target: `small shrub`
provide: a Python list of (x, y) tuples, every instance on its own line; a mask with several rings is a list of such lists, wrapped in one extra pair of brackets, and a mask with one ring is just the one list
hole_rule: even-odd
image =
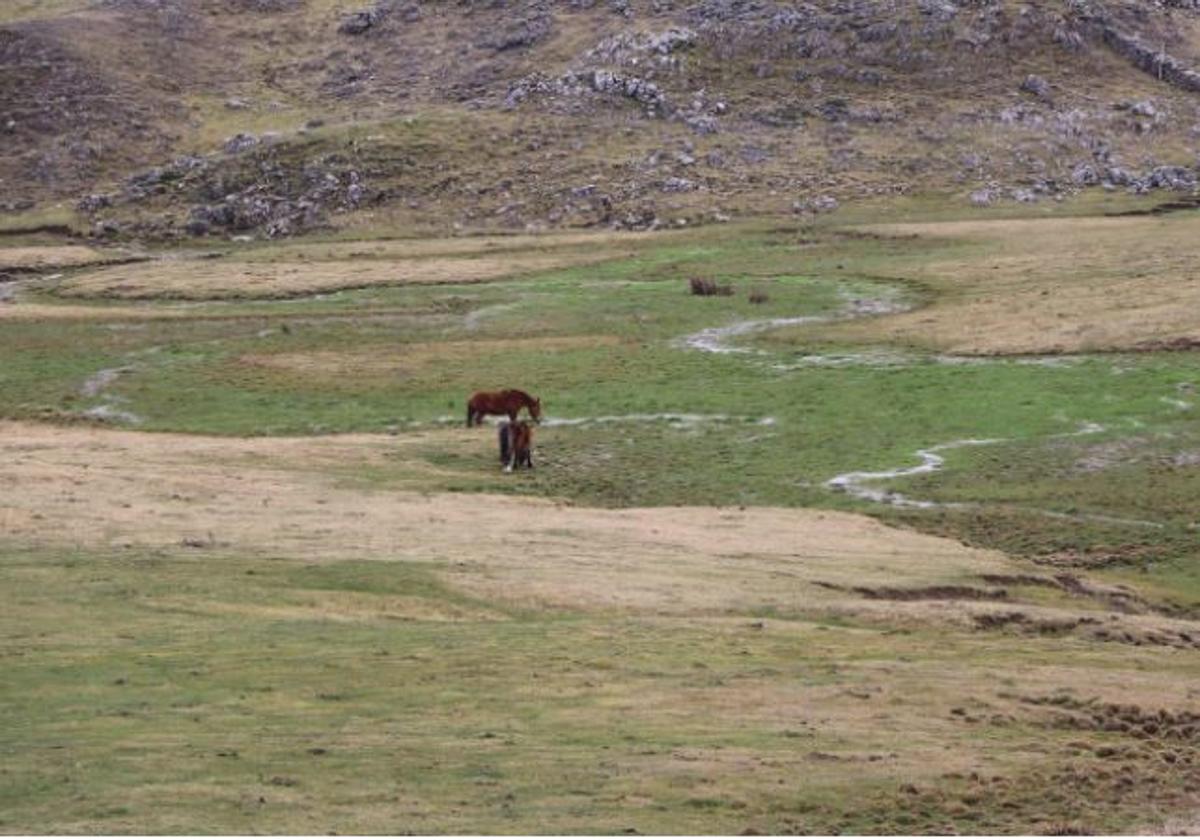
[(721, 285), (710, 279), (698, 277), (692, 277), (689, 281), (689, 285), (691, 294), (699, 296), (731, 296), (734, 292), (732, 285)]
[(748, 299), (751, 304), (763, 304), (769, 301), (769, 297), (766, 292), (757, 289), (750, 292)]

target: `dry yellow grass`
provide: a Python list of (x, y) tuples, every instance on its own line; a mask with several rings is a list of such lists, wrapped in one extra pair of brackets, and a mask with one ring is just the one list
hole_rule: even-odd
[(468, 258), (432, 258), (416, 260), (365, 260), (338, 262), (274, 262), (178, 261), (107, 268), (71, 278), (58, 287), (58, 295), (69, 298), (141, 300), (242, 300), (287, 298), (357, 288), (419, 284), (470, 284), (596, 262), (621, 255), (611, 249), (553, 254), (509, 254)]
[(504, 617), (498, 612), (476, 607), (467, 607), (419, 597), (355, 592), (336, 592), (324, 590), (315, 590), (302, 594), (304, 601), (285, 605), (202, 600), (191, 597), (172, 597), (151, 599), (146, 602), (148, 607), (169, 610), (182, 610), (212, 616), (238, 616), (250, 619), (320, 621), (347, 623), (374, 621), (463, 621), (500, 620)]
[(47, 18), (72, 12), (85, 8), (87, 4), (86, 0), (7, 0), (0, 7), (0, 23), (7, 24), (32, 19)]
[[(1033, 571), (1020, 561), (953, 541), (892, 528), (861, 515), (814, 510), (681, 508), (608, 510), (574, 507), (543, 500), (420, 492), (431, 474), (441, 472), (419, 456), (433, 445), (478, 450), (480, 463), (492, 464), (491, 436), (457, 429), (400, 436), (349, 435), (314, 438), (234, 439), (0, 423), (0, 530), (9, 544), (104, 550), (116, 548), (168, 549), (187, 544), (229, 555), (286, 557), (298, 563), (338, 562), (347, 559), (430, 563), (456, 589), (499, 603), (537, 609), (614, 610), (681, 616), (707, 616), (755, 610), (849, 618), (892, 625), (974, 627), (976, 617), (1010, 611), (1012, 603), (940, 596), (911, 600), (865, 597), (860, 587), (917, 588), (979, 584), (980, 575)], [(410, 597), (325, 591), (295, 604), (265, 606), (261, 617), (345, 621), (415, 618), (446, 620), (495, 617), (485, 610), (452, 608)], [(398, 461), (405, 463), (408, 477), (390, 489), (358, 489), (337, 478)], [(1140, 633), (1189, 629), (1190, 624), (1150, 614), (1108, 618), (1112, 630)], [(1021, 604), (1030, 621), (1067, 619), (1095, 609), (1092, 605)], [(259, 610), (254, 604), (194, 601), (190, 608), (215, 615)]]
[(196, 317), (194, 312), (176, 307), (62, 305), (18, 301), (9, 303), (0, 302), (0, 321), (33, 321), (54, 320), (77, 321), (110, 320), (173, 319)]
[(249, 262), (268, 261), (272, 262), (339, 261), (362, 259), (404, 260), (438, 257), (461, 257), (508, 253), (516, 251), (547, 252), (563, 249), (597, 248), (609, 251), (652, 241), (660, 241), (672, 234), (661, 232), (647, 233), (606, 231), (591, 233), (524, 234), (507, 236), (477, 236), (435, 239), (391, 239), (360, 241), (341, 241), (281, 244), (245, 252), (240, 258)]
[[(435, 443), (480, 450), (480, 462), (492, 466), (492, 436), (457, 429), (394, 437), (357, 435), (320, 438), (232, 439), (6, 424), (0, 426), (0, 530), (12, 541), (37, 545), (170, 547), (189, 539), (247, 555), (286, 555), (315, 562), (352, 556), (371, 559), (451, 562), (453, 583), (459, 588), (531, 605), (589, 608), (638, 608), (669, 612), (724, 609), (761, 603), (791, 609), (803, 599), (845, 600), (813, 582), (824, 581), (850, 586), (894, 584), (898, 579), (920, 586), (1012, 568), (1012, 561), (997, 553), (967, 548), (952, 541), (893, 529), (863, 516), (806, 510), (674, 508), (611, 510), (576, 508), (541, 500), (417, 493), (425, 467), (419, 453)], [(334, 477), (398, 459), (412, 462), (413, 483), (406, 489), (364, 491), (339, 485)], [(505, 550), (480, 552), (480, 538)]]
[(410, 375), (419, 370), (435, 369), (452, 361), (476, 360), (500, 353), (515, 351), (541, 351), (552, 352), (574, 349), (591, 349), (618, 345), (621, 340), (617, 336), (589, 335), (533, 338), (457, 341), (359, 346), (353, 351), (322, 351), (264, 354), (246, 354), (238, 358), (242, 364), (326, 378), (337, 378), (348, 376)]
[(1181, 215), (1135, 218), (1073, 218), (879, 225), (865, 229), (886, 236), (916, 236), (963, 246), (941, 255), (925, 253), (884, 268), (886, 275), (918, 280), (938, 295), (932, 305), (912, 312), (832, 327), (821, 333), (842, 339), (900, 341), (957, 353), (982, 354), (1054, 353), (1133, 348), (1142, 343), (1183, 339), (1200, 340), (1200, 275), (1195, 268), (1200, 257), (1200, 215)]
[[(478, 451), (479, 463), (492, 466), (492, 435), (456, 429), (391, 436), (349, 435), (314, 438), (234, 439), (11, 424), (0, 424), (0, 531), (15, 543), (42, 546), (167, 548), (187, 542), (248, 556), (285, 556), (310, 563), (355, 558), (436, 563), (457, 590), (530, 608), (615, 609), (686, 615), (753, 609), (859, 617), (874, 621), (972, 626), (978, 616), (1011, 608), (1002, 602), (938, 596), (910, 601), (864, 597), (860, 587), (916, 588), (979, 583), (979, 575), (1012, 573), (1028, 567), (999, 553), (969, 548), (953, 541), (895, 529), (860, 515), (811, 510), (680, 508), (608, 510), (571, 507), (543, 500), (421, 493), (430, 476), (447, 474), (420, 456), (433, 446)], [(296, 606), (300, 613), (354, 621), (369, 615), (420, 613), (421, 604), (370, 602), (365, 598)], [(339, 478), (386, 465), (398, 477), (393, 488), (365, 490), (345, 485)], [(1137, 633), (1186, 629), (1185, 623), (1147, 614), (1122, 617), (1117, 627)], [(1076, 606), (1024, 604), (1022, 609), (1031, 621), (1071, 618)], [(481, 540), (503, 551), (480, 551)]]
[(45, 269), (73, 267), (121, 259), (126, 256), (106, 253), (84, 246), (22, 246), (0, 248), (0, 270), (23, 269)]
[[(980, 574), (1033, 571), (1021, 562), (944, 539), (900, 531), (858, 515), (807, 510), (683, 508), (598, 510), (518, 498), (420, 493), (431, 467), (420, 456), (433, 446), (474, 452), (491, 464), (491, 436), (464, 430), (316, 438), (233, 439), (1, 423), (0, 433), (0, 543), (74, 550), (77, 557), (178, 558), (190, 568), (336, 573), (347, 561), (384, 570), (418, 563), (464, 596), (292, 584), (266, 596), (257, 576), (243, 587), (128, 588), (137, 626), (86, 625), (115, 643), (193, 627), (201, 640), (220, 622), (319, 630), (319, 650), (305, 634), (297, 645), (203, 660), (222, 680), (245, 679), (237, 715), (188, 696), (186, 713), (143, 722), (142, 782), (129, 788), (130, 813), (102, 823), (108, 830), (179, 826), (179, 814), (220, 801), (271, 802), (261, 828), (298, 831), (329, 824), (364, 834), (403, 825), (446, 831), (505, 825), (473, 798), (480, 782), (432, 763), (436, 791), (387, 777), (398, 755), (463, 757), (493, 763), (538, 811), (520, 823), (563, 831), (579, 827), (572, 788), (649, 830), (702, 829), (708, 803), (736, 803), (720, 826), (771, 824), (779, 796), (830, 800), (849, 813), (884, 807), (891, 816), (909, 813), (903, 790), (914, 785), (930, 797), (917, 804), (949, 820), (983, 797), (996, 809), (1010, 797), (1020, 806), (1007, 825), (1040, 831), (1071, 808), (1045, 793), (1051, 771), (1073, 764), (1087, 773), (1116, 770), (1091, 752), (1116, 738), (1100, 732), (1060, 730), (1063, 711), (1037, 699), (1062, 695), (1177, 710), (1193, 704), (1193, 668), (1182, 651), (977, 631), (971, 615), (1014, 609), (1015, 602), (875, 601), (851, 590), (863, 586), (913, 587), (977, 581)], [(446, 623), (423, 641), (381, 657), (379, 637), (352, 634), (398, 621)], [(17, 817), (61, 830), (95, 828), (95, 817), (64, 798)], [(233, 745), (255, 762), (255, 778), (178, 773)], [(390, 488), (365, 489), (336, 479), (384, 464), (407, 464), (412, 479)], [(76, 650), (77, 603), (53, 604), (63, 619), (37, 636), (36, 645)], [(1148, 798), (1171, 789), (1154, 754), (1135, 762)], [(52, 580), (74, 566), (12, 563), (11, 580)], [(511, 609), (578, 611), (574, 620), (537, 626)], [(331, 762), (346, 755), (361, 778), (352, 801)], [(1115, 617), (1081, 604), (1116, 629), (1167, 621), (1151, 615)], [(10, 744), (57, 761), (46, 740), (14, 735)], [(532, 638), (532, 653), (487, 648), (508, 627), (507, 645)], [(1019, 604), (1031, 617), (1064, 617), (1066, 607)], [(261, 766), (300, 781), (281, 790), (264, 782)], [(108, 672), (88, 690), (130, 691)], [(468, 633), (444, 649), (433, 639), (462, 628)], [(544, 777), (564, 773), (572, 780), (543, 793)], [(186, 688), (193, 694), (208, 676), (198, 665)], [(361, 659), (343, 655), (362, 639)], [(320, 744), (320, 763), (302, 749)], [(310, 810), (292, 808), (294, 791)], [(84, 574), (104, 582), (109, 569)], [(145, 575), (168, 574), (152, 562)], [(221, 778), (211, 789), (192, 781)]]

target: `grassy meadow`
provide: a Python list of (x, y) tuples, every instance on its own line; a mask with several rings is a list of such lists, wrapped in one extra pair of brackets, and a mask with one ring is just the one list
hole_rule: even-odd
[[(0, 438), (8, 437), (0, 582), (9, 604), (0, 624), (6, 671), (0, 702), (17, 725), (0, 738), (0, 832), (388, 832), (1015, 832), (1150, 830), (1200, 810), (1195, 646), (1200, 646), (1200, 450), (1195, 215), (1107, 217), (1093, 204), (1025, 221), (985, 213), (967, 224), (911, 202), (813, 220), (779, 220), (650, 234), (229, 244), (109, 266), (38, 235), (12, 242), (11, 265), (35, 269), (0, 309)], [(461, 430), (472, 390), (523, 387), (545, 403), (531, 473), (503, 474), (496, 463), (491, 430)], [(730, 523), (732, 544), (651, 556), (659, 525), (625, 540), (607, 510), (649, 509), (665, 534), (702, 532), (725, 511), (782, 509), (771, 527)], [(872, 534), (872, 548), (840, 549), (809, 517), (850, 515)], [(369, 538), (423, 498), (441, 506), (389, 543)], [(834, 486), (835, 477), (917, 467), (931, 448), (945, 461), (937, 470)], [(427, 534), (416, 524), (474, 533), (478, 549)], [(691, 276), (733, 286), (730, 296), (689, 295)], [(244, 522), (220, 501), (243, 478)], [(652, 598), (621, 597), (643, 575)], [(894, 491), (908, 505), (870, 499), (866, 491)], [(897, 549), (914, 532), (941, 539)], [(292, 516), (312, 535), (287, 539)], [(586, 528), (564, 510), (596, 517)]]

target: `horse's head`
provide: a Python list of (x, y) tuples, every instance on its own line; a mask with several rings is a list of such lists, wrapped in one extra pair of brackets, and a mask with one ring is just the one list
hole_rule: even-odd
[(541, 417), (541, 403), (540, 398), (535, 398), (529, 407), (530, 417), (536, 422), (540, 423)]

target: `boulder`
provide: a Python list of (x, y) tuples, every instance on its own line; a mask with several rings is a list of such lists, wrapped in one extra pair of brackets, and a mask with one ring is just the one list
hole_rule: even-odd
[(1135, 176), (1127, 170), (1116, 166), (1110, 166), (1105, 171), (1103, 180), (1108, 183), (1117, 186), (1130, 186), (1136, 181)]
[(697, 35), (693, 30), (686, 28), (672, 28), (663, 32), (646, 36), (645, 49), (664, 55), (668, 55), (680, 50), (692, 47), (696, 43)]
[(1042, 77), (1034, 74), (1030, 74), (1025, 78), (1020, 87), (1021, 91), (1032, 94), (1040, 99), (1047, 100), (1050, 98), (1050, 84)]
[(1178, 191), (1190, 191), (1197, 188), (1197, 176), (1194, 171), (1182, 166), (1160, 166), (1153, 169), (1141, 182), (1149, 189), (1166, 189)]
[(1081, 162), (1074, 167), (1071, 178), (1074, 184), (1081, 186), (1093, 186), (1101, 182), (1100, 175), (1096, 169), (1091, 163)]
[(998, 197), (996, 191), (990, 188), (984, 188), (973, 192), (969, 196), (970, 203), (977, 207), (984, 207), (992, 205)]
[(1132, 103), (1129, 107), (1130, 112), (1136, 116), (1155, 118), (1158, 114), (1158, 110), (1150, 100), (1143, 100)]
[(480, 46), (500, 52), (528, 47), (537, 43), (549, 35), (551, 28), (550, 18), (546, 15), (514, 22), (492, 34), (480, 42)]
[(697, 185), (692, 180), (678, 177), (669, 177), (663, 181), (661, 188), (663, 192), (674, 193), (689, 192), (697, 189)]
[(91, 214), (101, 209), (112, 207), (112, 200), (110, 196), (103, 194), (92, 194), (82, 197), (75, 207), (81, 213)]
[(260, 143), (259, 139), (252, 134), (246, 133), (239, 133), (226, 140), (223, 148), (226, 153), (233, 154), (237, 154), (254, 147)]
[(340, 34), (354, 36), (362, 35), (382, 21), (382, 15), (376, 10), (359, 10), (351, 13), (344, 17), (337, 30)]
[(792, 205), (793, 212), (800, 213), (808, 213), (815, 214), (833, 212), (841, 205), (835, 197), (827, 195), (822, 195), (813, 198), (794, 201)]

